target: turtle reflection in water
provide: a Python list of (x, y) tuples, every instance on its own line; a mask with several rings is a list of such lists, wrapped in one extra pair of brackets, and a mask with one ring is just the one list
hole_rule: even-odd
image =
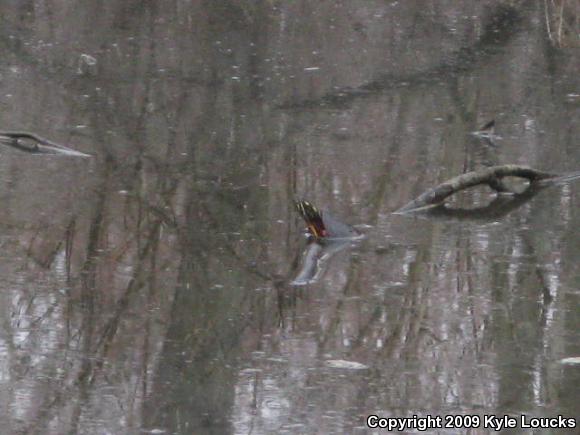
[(303, 219), (305, 220), (311, 239), (303, 255), (303, 260), (301, 268), (296, 277), (291, 284), (297, 286), (305, 285), (316, 281), (322, 270), (322, 263), (335, 254), (350, 246), (352, 241), (363, 237), (356, 229), (349, 225), (342, 222), (327, 211), (321, 211), (307, 201), (301, 200), (295, 202), (296, 208)]

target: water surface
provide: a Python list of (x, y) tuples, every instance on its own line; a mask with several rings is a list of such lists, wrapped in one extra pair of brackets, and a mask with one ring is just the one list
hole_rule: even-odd
[[(6, 433), (328, 434), (374, 433), (364, 426), (369, 413), (386, 417), (463, 414), (578, 417), (580, 366), (560, 363), (560, 359), (580, 356), (580, 183), (547, 188), (505, 212), (466, 218), (396, 216), (392, 212), (426, 189), (450, 177), (491, 164), (520, 163), (553, 173), (580, 170), (578, 9), (567, 2), (520, 1), (420, 2), (385, 1), (129, 2), (108, 0), (103, 2), (0, 2), (0, 129), (28, 130), (97, 157), (90, 159), (29, 155), (3, 147), (0, 158), (0, 333), (0, 421)], [(316, 281), (305, 286), (293, 286), (307, 243), (292, 200), (302, 196), (363, 229), (366, 238), (326, 257)], [(497, 148), (468, 135), (491, 119), (496, 118)], [(494, 199), (489, 191), (481, 189), (458, 198), (458, 206), (484, 206)]]

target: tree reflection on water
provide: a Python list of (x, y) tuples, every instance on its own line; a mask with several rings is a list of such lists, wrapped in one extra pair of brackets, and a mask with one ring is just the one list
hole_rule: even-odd
[[(350, 433), (363, 432), (366, 415), (396, 416), (436, 414), (577, 415), (578, 368), (557, 361), (580, 354), (578, 308), (578, 185), (568, 184), (539, 191), (508, 212), (467, 219), (453, 217), (418, 219), (389, 214), (431, 185), (487, 163), (521, 163), (552, 172), (578, 171), (577, 75), (577, 12), (570, 2), (493, 1), (484, 3), (348, 2), (125, 2), (112, 1), (75, 3), (32, 1), (2, 4), (0, 23), (1, 130), (28, 130), (96, 156), (92, 159), (30, 156), (6, 147), (0, 160), (0, 252), (2, 328), (0, 338), (0, 419), (6, 433)], [(329, 258), (319, 279), (303, 287), (290, 285), (299, 270), (304, 242), (292, 198), (303, 194), (365, 228), (366, 240)], [(502, 140), (492, 149), (466, 135), (493, 117)], [(489, 203), (491, 193), (479, 189), (458, 200), (480, 208)]]

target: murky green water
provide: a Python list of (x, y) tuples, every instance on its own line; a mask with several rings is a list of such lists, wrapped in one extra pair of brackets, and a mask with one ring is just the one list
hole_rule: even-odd
[[(0, 130), (28, 130), (97, 157), (91, 159), (29, 155), (3, 146), (0, 152), (0, 423), (4, 434), (349, 434), (376, 433), (365, 426), (370, 413), (383, 417), (477, 415), (483, 419), (475, 433), (484, 433), (483, 416), (579, 417), (580, 364), (561, 364), (560, 359), (580, 356), (580, 182), (551, 187), (503, 212), (452, 216), (411, 217), (390, 214), (424, 190), (452, 176), (490, 164), (517, 163), (552, 172), (580, 171), (580, 71), (578, 9), (572, 1), (409, 2), (381, 1), (183, 1), (145, 2), (108, 0), (102, 2), (0, 1)], [(365, 239), (326, 253), (314, 282), (299, 287), (291, 284), (300, 272), (307, 243), (292, 200), (302, 196), (361, 228)], [(468, 135), (491, 118), (496, 118), (497, 148)], [(480, 189), (459, 199), (463, 205), (485, 206), (494, 196)], [(576, 431), (535, 430), (516, 427), (511, 433), (572, 433)], [(465, 433), (464, 429), (447, 428), (439, 433)]]

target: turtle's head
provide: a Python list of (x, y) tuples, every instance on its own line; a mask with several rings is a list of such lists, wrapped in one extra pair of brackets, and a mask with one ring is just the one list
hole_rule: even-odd
[(322, 213), (314, 206), (310, 202), (303, 200), (295, 200), (295, 205), (297, 210), (302, 217), (305, 221), (307, 225), (309, 231), (314, 237), (318, 238), (322, 238), (327, 236), (327, 232), (322, 218)]

